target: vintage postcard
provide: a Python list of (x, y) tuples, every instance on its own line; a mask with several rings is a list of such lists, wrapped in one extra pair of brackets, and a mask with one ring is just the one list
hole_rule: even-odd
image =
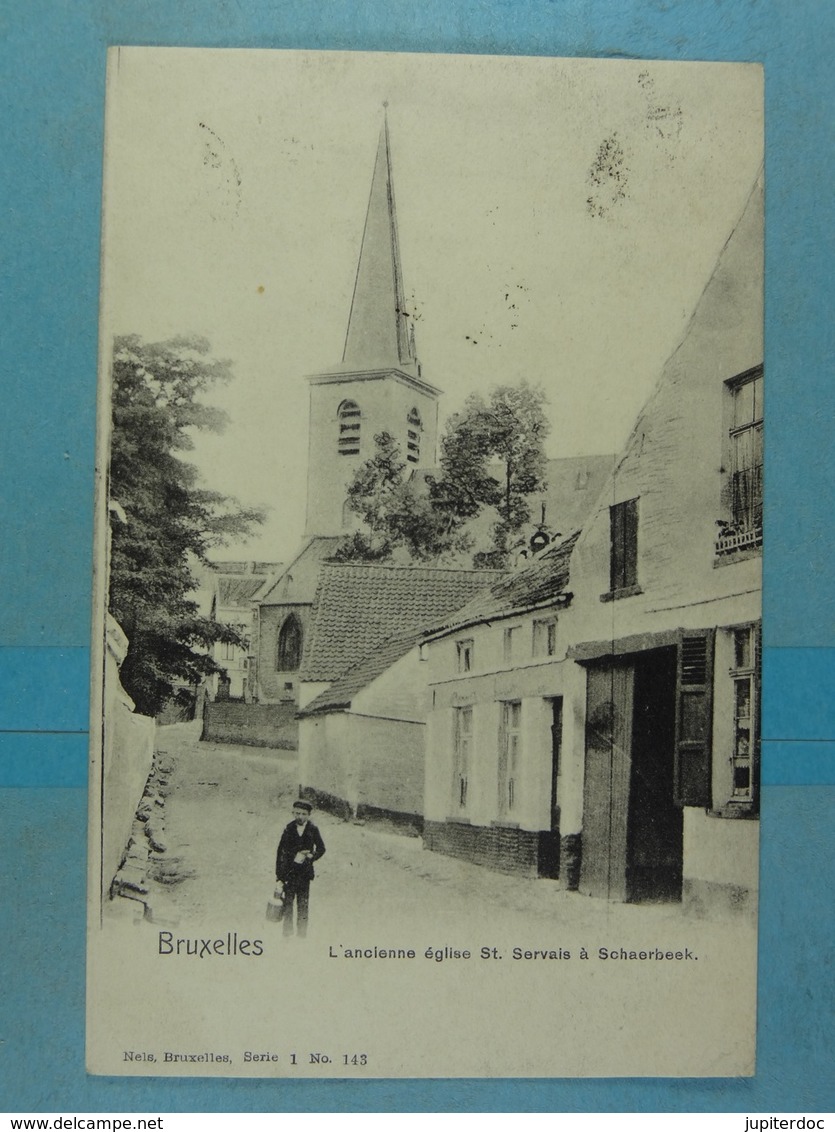
[(89, 885), (88, 1070), (97, 1074), (298, 1077), (731, 1076), (755, 1072), (763, 420), (763, 75), (759, 65), (424, 55), (121, 48), (109, 51), (105, 147)]

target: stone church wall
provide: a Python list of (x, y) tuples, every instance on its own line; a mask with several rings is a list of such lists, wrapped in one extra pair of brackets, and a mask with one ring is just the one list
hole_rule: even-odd
[(288, 604), (277, 606), (262, 606), (260, 612), (257, 664), (258, 697), (261, 703), (298, 703), (298, 671), (282, 672), (277, 669), (278, 639), (281, 627), (291, 612), (301, 621), (303, 638), (309, 633), (311, 625), (311, 607), (305, 604)]

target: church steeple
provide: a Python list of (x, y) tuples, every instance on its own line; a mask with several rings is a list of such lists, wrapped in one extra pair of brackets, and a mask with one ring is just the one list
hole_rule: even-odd
[(403, 286), (392, 175), (390, 143), (387, 116), (384, 115), (377, 151), (356, 276), (342, 362), (354, 370), (388, 367), (414, 369), (416, 362), (413, 336), (410, 330)]
[(392, 178), (388, 122), (384, 119), (378, 144), (342, 360), (334, 369), (309, 376), (310, 408), (306, 537), (342, 535), (358, 522), (348, 502), (348, 489), (358, 468), (375, 454), (375, 438), (385, 431), (398, 442), (407, 474), (417, 467), (435, 467), (440, 390), (425, 380), (416, 357), (412, 323), (405, 307)]

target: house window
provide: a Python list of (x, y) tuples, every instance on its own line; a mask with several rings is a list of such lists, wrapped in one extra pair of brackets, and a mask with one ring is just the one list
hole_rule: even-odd
[(473, 661), (473, 640), (471, 639), (457, 641), (457, 661), (458, 671), (463, 673), (472, 671)]
[(502, 722), (500, 739), (499, 796), (499, 810), (502, 815), (512, 815), (518, 806), (518, 779), (521, 748), (521, 701), (512, 701), (502, 703)]
[(278, 638), (277, 661), (277, 670), (281, 672), (295, 671), (300, 667), (301, 661), (303, 633), (301, 623), (296, 614), (290, 613), (281, 626)]
[(729, 436), (729, 457), (730, 471), (729, 494), (730, 525), (723, 526), (716, 549), (721, 553), (760, 545), (762, 538), (763, 491), (762, 486), (763, 452), (763, 379), (762, 366), (728, 383), (732, 403)]
[(518, 626), (505, 628), (503, 636), (503, 659), (505, 663), (511, 663), (514, 658), (514, 643), (518, 637)]
[(420, 414), (417, 408), (413, 407), (407, 415), (407, 461), (413, 463), (418, 463), (420, 458), (420, 436), (422, 429), (422, 422)]
[(453, 802), (456, 810), (466, 810), (468, 798), (468, 786), (471, 760), (473, 729), (473, 711), (472, 707), (455, 708), (454, 762)]
[(221, 646), (221, 660), (230, 661), (235, 659), (236, 647), (232, 642), (224, 641)]
[(610, 534), (611, 538), (610, 559), (610, 596), (625, 596), (636, 591), (637, 585), (638, 499), (631, 499), (610, 507)]
[(733, 630), (733, 664), (730, 672), (733, 688), (733, 725), (731, 759), (731, 801), (737, 803), (754, 803), (759, 743), (758, 712), (759, 708), (759, 652), (756, 626), (747, 626)]
[(361, 437), (361, 411), (357, 403), (351, 400), (346, 400), (341, 403), (338, 410), (338, 454), (350, 456), (359, 454)]
[(533, 657), (554, 656), (556, 651), (556, 633), (557, 625), (556, 618), (550, 618), (533, 621)]

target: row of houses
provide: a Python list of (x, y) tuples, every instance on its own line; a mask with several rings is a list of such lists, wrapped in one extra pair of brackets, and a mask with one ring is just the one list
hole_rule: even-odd
[[(400, 333), (399, 263), (382, 255), (382, 278), (394, 281), (389, 303), (362, 276), (375, 259), (364, 245), (351, 319), (378, 351), (361, 370), (359, 336), (347, 336), (357, 356), (311, 381), (315, 494), (306, 541), (298, 555), (257, 595), (248, 675), (258, 699), (292, 704), (297, 712), (300, 786), (303, 794), (350, 817), (386, 816), (422, 834), (426, 848), (501, 869), (556, 879), (567, 888), (616, 901), (683, 900), (690, 906), (747, 907), (757, 891), (762, 493), (762, 182), (757, 181), (676, 350), (667, 361), (619, 456), (589, 463), (583, 502), (563, 524), (568, 500), (554, 500), (562, 534), (509, 573), (334, 563), (346, 509), (337, 502), (374, 431), (372, 386), (389, 390), (383, 407), (420, 436), (418, 420), (434, 417), (426, 405), (437, 392), (423, 382), (411, 338)], [(385, 250), (396, 252), (387, 132), (383, 130), (369, 209), (380, 221), (366, 226)], [(419, 387), (427, 401), (422, 413), (406, 409)]]
[(762, 393), (761, 278), (762, 185), (756, 185), (681, 342), (664, 368), (583, 531), (544, 552), (532, 566), (496, 584), (423, 639), (430, 701), (427, 717), (424, 835), (428, 847), (541, 875), (556, 875), (588, 894), (621, 900), (680, 899), (696, 904), (746, 904), (757, 889), (762, 505)]

